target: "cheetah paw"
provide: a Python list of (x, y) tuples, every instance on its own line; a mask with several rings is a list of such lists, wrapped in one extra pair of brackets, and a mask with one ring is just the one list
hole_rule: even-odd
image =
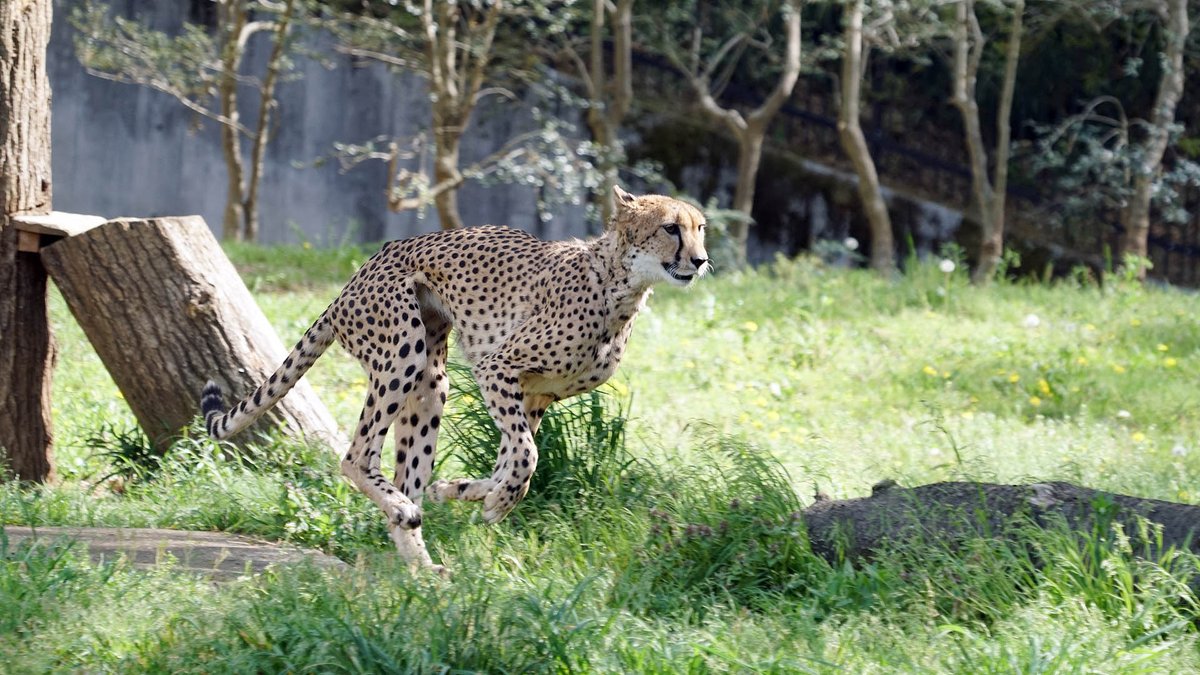
[(444, 503), (451, 498), (450, 494), (453, 488), (448, 480), (437, 480), (427, 486), (425, 493), (426, 497), (435, 503)]
[(415, 504), (409, 503), (405, 504), (399, 504), (394, 507), (392, 521), (402, 529), (410, 530), (415, 529), (420, 527), (422, 523), (422, 515), (421, 508)]
[(488, 493), (484, 500), (483, 506), (484, 508), (482, 516), (484, 521), (489, 524), (494, 524), (504, 519), (511, 511), (515, 504), (505, 499), (505, 495), (502, 491), (497, 489)]

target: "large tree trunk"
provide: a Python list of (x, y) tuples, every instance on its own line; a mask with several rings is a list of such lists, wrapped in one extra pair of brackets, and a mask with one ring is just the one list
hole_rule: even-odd
[[(288, 354), (202, 219), (194, 216), (148, 220), (115, 220), (77, 236), (66, 238), (43, 249), (42, 256), (47, 269), (147, 435), (160, 446), (187, 426), (199, 412), (199, 394), (210, 377), (232, 394), (244, 395), (270, 376)], [(257, 428), (262, 429), (282, 423), (311, 439), (342, 446), (334, 421), (303, 379)]]
[[(1022, 527), (1062, 528), (1086, 536), (1113, 537), (1113, 525), (1118, 523), (1133, 540), (1134, 550), (1155, 556), (1169, 546), (1200, 554), (1200, 506), (1120, 495), (1060, 482), (1020, 485), (1007, 485), (967, 482), (938, 483), (907, 489), (887, 480), (875, 486), (871, 497), (845, 500), (819, 499), (803, 513), (813, 551), (835, 564), (842, 558), (863, 559), (897, 546), (953, 546), (977, 538), (1020, 538)], [(1136, 541), (1140, 518), (1163, 527), (1161, 543), (1154, 541)]]
[[(1133, 194), (1123, 216), (1125, 231), (1121, 244), (1122, 258), (1148, 259), (1148, 237), (1150, 226), (1150, 216), (1154, 182), (1161, 169), (1162, 160), (1169, 142), (1169, 126), (1174, 122), (1176, 106), (1184, 91), (1185, 81), (1184, 59), (1187, 37), (1190, 29), (1187, 0), (1167, 0), (1164, 31), (1165, 37), (1163, 72), (1151, 117), (1141, 165), (1134, 176)], [(1138, 277), (1145, 278), (1145, 266), (1139, 264)]]
[(46, 306), (46, 274), (36, 254), (18, 252), (18, 233), (7, 216), (19, 213), (48, 213), (51, 206), (50, 88), (45, 66), (46, 50), (51, 35), (52, 0), (4, 1), (0, 3), (0, 479), (5, 461), (18, 479), (44, 482), (54, 478), (50, 408), (50, 385), (55, 352)]
[(863, 0), (856, 0), (847, 5), (844, 30), (845, 48), (842, 67), (841, 98), (838, 114), (838, 127), (840, 140), (858, 175), (858, 190), (869, 225), (871, 234), (870, 266), (881, 273), (890, 274), (895, 270), (894, 250), (895, 246), (890, 214), (882, 194), (878, 175), (860, 124), (861, 90), (865, 60), (863, 53)]

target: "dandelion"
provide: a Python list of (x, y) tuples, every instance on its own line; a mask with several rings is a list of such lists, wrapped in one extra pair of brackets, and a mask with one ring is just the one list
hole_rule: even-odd
[(1008, 378), (1009, 383), (1018, 383), (1020, 380), (1020, 375), (1016, 373), (1012, 373)]
[(1041, 322), (1039, 317), (1035, 314), (1031, 313), (1026, 316), (1023, 321), (1023, 326), (1026, 328), (1033, 329), (1039, 327)]
[(1140, 443), (1145, 442), (1146, 438), (1145, 434), (1139, 431), (1140, 432), (1135, 432), (1131, 435), (1131, 439), (1136, 443)]
[(1113, 372), (1117, 374), (1122, 374), (1126, 372), (1126, 368), (1120, 364), (1113, 364), (1112, 367)]
[(927, 364), (922, 370), (923, 373), (927, 375), (933, 377), (937, 377), (938, 373), (937, 369)]
[(1049, 396), (1053, 393), (1052, 392), (1050, 385), (1047, 380), (1043, 379), (1039, 379), (1038, 384), (1038, 388), (1042, 395)]
[(939, 270), (946, 274), (950, 274), (954, 272), (956, 268), (955, 262), (949, 259), (942, 259), (939, 265)]
[(1169, 351), (1169, 346), (1163, 343), (1156, 344), (1156, 350), (1160, 352), (1165, 352)]
[(302, 248), (306, 250), (311, 250), (312, 246), (311, 242), (307, 241), (303, 241)]
[(1187, 453), (1187, 448), (1180, 444), (1175, 444), (1171, 450), (1171, 454), (1176, 457), (1184, 457)]
[(974, 415), (973, 411), (968, 410), (960, 412), (960, 417), (967, 420), (973, 419)]
[(1163, 365), (1167, 368), (1173, 368), (1177, 366), (1178, 362), (1176, 358), (1172, 357), (1169, 357), (1164, 360)]
[(1137, 327), (1142, 325), (1142, 321), (1138, 318), (1132, 318), (1130, 321), (1130, 325), (1133, 327)]
[(753, 321), (747, 321), (740, 325), (742, 329), (749, 333), (753, 333), (757, 331), (759, 327), (757, 323)]
[(1029, 404), (1035, 407), (1039, 407), (1042, 403), (1042, 399), (1035, 395), (1029, 398)]
[(1076, 358), (1075, 362), (1077, 365), (1084, 366), (1088, 364), (1088, 360), (1085, 356), (1080, 356)]

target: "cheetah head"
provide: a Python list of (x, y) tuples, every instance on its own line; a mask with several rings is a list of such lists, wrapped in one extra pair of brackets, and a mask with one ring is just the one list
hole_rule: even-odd
[(661, 281), (680, 286), (687, 286), (711, 268), (705, 248), (705, 217), (697, 208), (685, 202), (668, 197), (656, 195), (634, 196), (615, 185), (614, 192), (617, 207), (613, 227), (626, 247), (626, 254), (635, 283), (647, 286)]

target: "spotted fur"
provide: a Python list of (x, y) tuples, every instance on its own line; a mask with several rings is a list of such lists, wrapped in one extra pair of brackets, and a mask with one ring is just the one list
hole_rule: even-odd
[[(404, 557), (418, 564), (432, 565), (420, 533), (422, 499), (482, 501), (484, 521), (495, 522), (505, 517), (526, 493), (539, 456), (533, 437), (549, 404), (593, 389), (611, 377), (622, 358), (635, 317), (657, 282), (686, 286), (708, 270), (703, 215), (689, 204), (658, 195), (635, 197), (617, 187), (617, 213), (604, 235), (588, 241), (545, 242), (518, 230), (491, 226), (439, 232), (389, 243), (363, 265), (268, 380), (230, 410), (224, 410), (220, 388), (211, 382), (203, 389), (201, 406), (210, 435), (222, 439), (240, 431), (280, 400), (335, 339), (359, 361), (368, 373), (369, 391), (351, 443), (340, 465), (344, 474), (385, 512), (393, 541)], [(449, 386), (446, 369), (448, 336), (453, 329), (502, 438), (492, 476), (430, 482), (442, 412)], [(396, 468), (391, 482), (379, 470), (387, 429), (394, 428)]]

